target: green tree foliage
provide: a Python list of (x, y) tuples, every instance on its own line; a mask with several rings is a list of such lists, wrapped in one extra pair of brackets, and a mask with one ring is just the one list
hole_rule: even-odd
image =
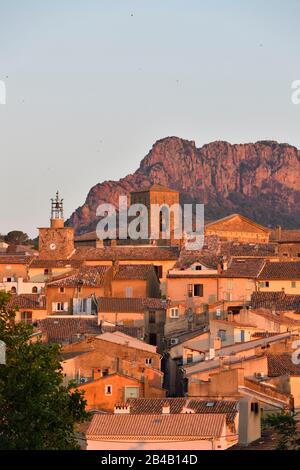
[(23, 245), (28, 243), (29, 242), (29, 238), (27, 234), (21, 231), (15, 230), (14, 231), (10, 231), (5, 237), (5, 239), (6, 243), (10, 244), (19, 245)]
[(15, 322), (15, 310), (8, 307), (9, 294), (0, 291), (0, 339), (6, 343), (6, 365), (0, 365), (0, 449), (67, 450), (77, 449), (79, 447), (74, 433), (75, 425), (87, 419), (88, 415), (85, 409), (86, 402), (82, 393), (75, 389), (73, 384), (63, 386), (63, 375), (60, 363), (60, 346), (55, 344), (47, 344), (40, 342), (31, 342), (30, 338), (33, 330), (31, 325)]
[(278, 437), (277, 450), (300, 450), (300, 433), (297, 425), (296, 414), (291, 414), (287, 412), (283, 412), (279, 414), (272, 414), (265, 418), (264, 423), (265, 426), (272, 427), (275, 431)]

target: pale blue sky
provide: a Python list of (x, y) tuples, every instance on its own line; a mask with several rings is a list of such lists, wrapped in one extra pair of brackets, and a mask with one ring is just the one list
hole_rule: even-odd
[(83, 203), (90, 187), (106, 179), (117, 179), (135, 170), (143, 157), (157, 139), (170, 135), (195, 140), (198, 146), (220, 139), (235, 143), (272, 139), (300, 146), (300, 107), (291, 103), (291, 82), (300, 78), (300, 0), (80, 0), (0, 0), (0, 80), (6, 81), (7, 105), (0, 105), (1, 210), (0, 215), (0, 233), (19, 228), (36, 236), (35, 227), (48, 224), (50, 198), (58, 188), (64, 197), (66, 216)]

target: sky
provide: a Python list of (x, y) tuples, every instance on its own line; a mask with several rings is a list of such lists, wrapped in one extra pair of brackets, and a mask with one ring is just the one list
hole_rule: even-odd
[(5, 84), (6, 96), (5, 104), (0, 104), (0, 234), (15, 229), (26, 231), (30, 236), (37, 236), (36, 226), (48, 226), (51, 199), (58, 188), (64, 200), (66, 218), (84, 202), (89, 189), (98, 182), (117, 179), (135, 171), (156, 140), (173, 135), (195, 141), (197, 146), (216, 140), (225, 140), (231, 143), (243, 143), (269, 139), (288, 143), (300, 147), (300, 106), (291, 102), (291, 82), (300, 79), (300, 0), (89, 0), (0, 0), (0, 81)]

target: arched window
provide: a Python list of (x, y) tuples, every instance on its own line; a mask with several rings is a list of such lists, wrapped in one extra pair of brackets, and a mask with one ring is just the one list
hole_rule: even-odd
[(32, 289), (32, 293), (34, 294), (38, 293), (38, 289), (35, 285)]
[(12, 286), (14, 287), (12, 287), (10, 292), (13, 294), (16, 294), (16, 287)]

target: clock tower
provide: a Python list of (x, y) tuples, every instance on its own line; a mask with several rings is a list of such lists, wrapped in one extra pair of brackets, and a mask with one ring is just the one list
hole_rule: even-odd
[(74, 229), (71, 227), (64, 227), (63, 204), (63, 199), (60, 199), (58, 191), (57, 191), (55, 199), (51, 199), (51, 212), (50, 227), (46, 228), (39, 228), (39, 258), (46, 260), (50, 259), (57, 260), (61, 260), (68, 259), (74, 251)]

